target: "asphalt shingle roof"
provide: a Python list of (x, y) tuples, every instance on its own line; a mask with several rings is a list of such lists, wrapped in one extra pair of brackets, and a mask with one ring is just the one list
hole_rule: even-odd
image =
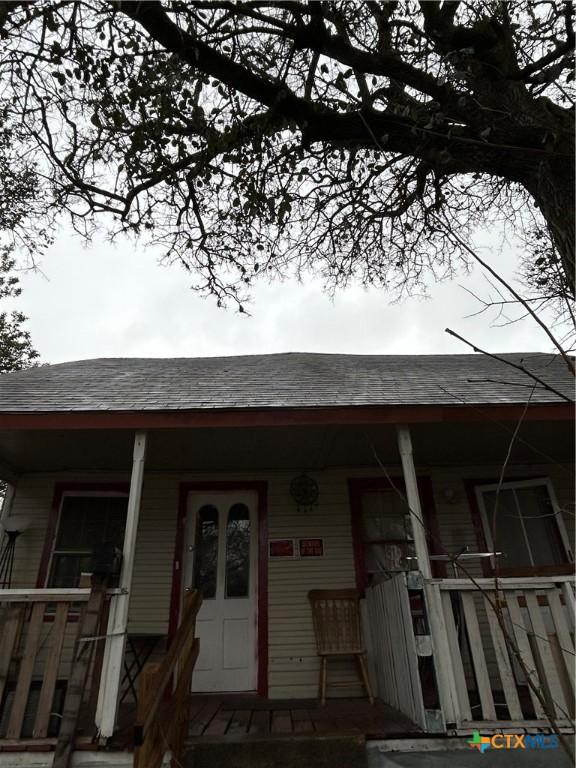
[[(0, 376), (0, 413), (32, 412), (137, 411), (355, 406), (440, 405), (526, 403), (533, 388), (534, 380), (509, 366), (482, 355), (368, 355), (288, 353), (284, 354), (197, 358), (101, 358), (45, 366)], [(575, 382), (559, 356), (538, 353), (502, 354), (505, 360), (519, 363), (571, 398)], [(562, 401), (555, 394), (539, 387), (532, 392), (531, 403), (553, 403)]]

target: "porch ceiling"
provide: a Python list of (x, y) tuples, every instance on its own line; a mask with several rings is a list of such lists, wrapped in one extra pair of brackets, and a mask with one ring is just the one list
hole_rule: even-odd
[[(226, 471), (281, 469), (305, 469), (312, 471), (328, 467), (377, 467), (376, 452), (381, 462), (390, 465), (400, 464), (395, 432), (391, 425), (362, 426), (330, 426), (166, 429), (149, 431), (147, 470)], [(0, 430), (0, 478), (4, 469), (17, 473), (44, 471), (130, 471), (134, 433), (130, 430), (67, 430), (25, 431)], [(477, 423), (416, 424), (411, 426), (416, 466), (444, 466), (500, 464), (506, 455), (511, 435), (517, 425), (513, 422)], [(574, 430), (571, 422), (552, 422), (530, 422), (522, 424), (512, 452), (512, 462), (538, 464), (547, 462), (574, 463)]]

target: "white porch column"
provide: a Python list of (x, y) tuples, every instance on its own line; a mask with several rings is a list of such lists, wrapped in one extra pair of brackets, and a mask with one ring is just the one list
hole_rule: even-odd
[(132, 581), (136, 540), (140, 510), (146, 451), (146, 432), (139, 431), (135, 433), (132, 470), (125, 531), (122, 564), (119, 582), (121, 593), (112, 599), (111, 603), (96, 715), (96, 725), (101, 739), (112, 736), (115, 726), (125, 646), (129, 604)]
[[(440, 705), (445, 723), (456, 722), (458, 710), (456, 689), (451, 658), (446, 638), (447, 634), (439, 588), (436, 584), (424, 583), (424, 594), (431, 638)], [(407, 426), (397, 425), (398, 445), (402, 463), (407, 498), (412, 519), (414, 542), (418, 563), (418, 567), (424, 579), (431, 579), (432, 575), (425, 526), (419, 495), (410, 432)]]
[(424, 578), (431, 578), (431, 568), (424, 521), (420, 501), (415, 468), (414, 464), (411, 437), (407, 426), (396, 426), (398, 446), (400, 453), (407, 498), (412, 524), (414, 543), (418, 564), (418, 568)]

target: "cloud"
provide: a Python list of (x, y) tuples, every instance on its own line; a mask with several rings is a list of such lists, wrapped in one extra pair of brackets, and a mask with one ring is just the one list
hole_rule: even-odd
[[(336, 294), (333, 300), (323, 292), (320, 281), (310, 279), (301, 284), (293, 279), (256, 287), (249, 317), (218, 309), (212, 300), (202, 298), (189, 289), (190, 277), (179, 268), (159, 266), (157, 251), (124, 241), (114, 246), (99, 239), (86, 249), (76, 237), (64, 231), (43, 259), (42, 272), (24, 272), (22, 276), (23, 293), (17, 304), (28, 316), (33, 342), (46, 362), (105, 356), (200, 356), (297, 351), (361, 353), (416, 353), (425, 354), (470, 351), (443, 331), (449, 325), (467, 338), (493, 351), (550, 350), (546, 339), (529, 320), (502, 328), (491, 328), (489, 315), (465, 319), (480, 307), (460, 285), (486, 295), (489, 289), (480, 270), (449, 283), (429, 285), (430, 299), (413, 297), (393, 305), (384, 291), (356, 286)], [(510, 247), (499, 256), (499, 266), (510, 278), (515, 268), (517, 253)], [(490, 236), (481, 237), (484, 248), (490, 247)]]

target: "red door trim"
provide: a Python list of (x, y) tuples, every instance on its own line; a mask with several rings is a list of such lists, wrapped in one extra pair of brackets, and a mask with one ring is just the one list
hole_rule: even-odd
[(51, 507), (49, 513), (44, 543), (36, 583), (36, 588), (44, 588), (46, 585), (50, 563), (56, 535), (59, 513), (63, 495), (67, 493), (83, 493), (87, 492), (102, 493), (115, 492), (129, 494), (129, 483), (125, 482), (55, 482)]
[(268, 522), (267, 499), (267, 481), (196, 481), (180, 483), (177, 526), (175, 544), (169, 624), (169, 638), (173, 637), (178, 625), (181, 599), (181, 585), (184, 548), (184, 539), (188, 493), (195, 491), (229, 491), (249, 490), (257, 492), (258, 502), (258, 585), (257, 608), (257, 648), (258, 652), (257, 691), (260, 696), (266, 697), (268, 693)]
[[(348, 478), (354, 558), (357, 588), (363, 593), (367, 585), (361, 526), (361, 495), (363, 491), (372, 490), (389, 490), (394, 487), (403, 493), (405, 492), (405, 485), (402, 477), (395, 477), (388, 479), (384, 477)], [(441, 541), (431, 479), (427, 476), (421, 476), (417, 479), (420, 496), (423, 517), (427, 530), (427, 537), (430, 554), (444, 554), (445, 551)], [(436, 577), (446, 577), (446, 567), (444, 563), (432, 561), (432, 574)]]

